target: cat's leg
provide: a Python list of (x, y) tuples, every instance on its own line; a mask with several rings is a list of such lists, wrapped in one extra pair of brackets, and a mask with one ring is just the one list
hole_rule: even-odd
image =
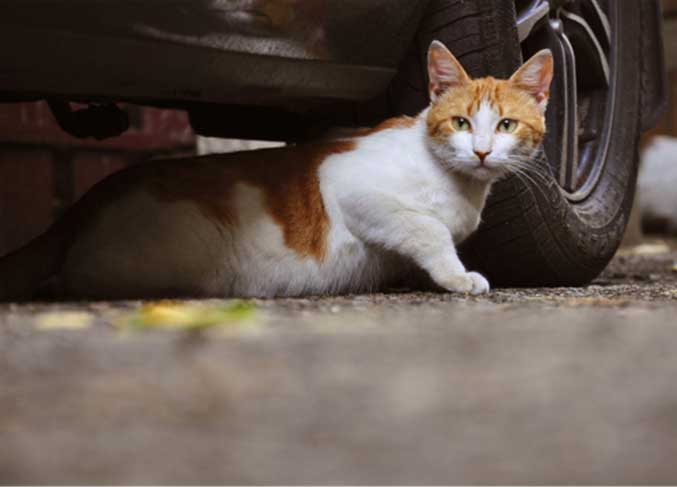
[(363, 215), (355, 224), (355, 229), (365, 240), (385, 247), (410, 258), (430, 275), (436, 284), (449, 291), (476, 294), (489, 292), (489, 282), (477, 272), (468, 272), (460, 260), (448, 228), (439, 220), (431, 216), (409, 211), (380, 214)]
[(411, 218), (403, 219), (397, 223), (397, 233), (390, 236), (390, 243), (398, 252), (411, 258), (428, 273), (435, 283), (444, 289), (455, 292), (465, 292), (473, 294), (482, 294), (489, 291), (489, 283), (483, 276), (476, 272), (468, 272), (459, 258), (448, 228), (441, 222), (433, 217), (417, 215)]

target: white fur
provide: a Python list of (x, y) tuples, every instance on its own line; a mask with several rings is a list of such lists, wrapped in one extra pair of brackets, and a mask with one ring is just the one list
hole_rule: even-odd
[(644, 149), (641, 159), (642, 163), (638, 180), (638, 193), (643, 221), (649, 223), (660, 222), (667, 233), (677, 234), (677, 193), (675, 189), (677, 185), (677, 138), (665, 136), (658, 136), (653, 138), (649, 145)]
[[(355, 150), (329, 156), (321, 165), (318, 172), (322, 197), (330, 224), (325, 259), (320, 262), (311, 257), (303, 257), (285, 245), (282, 230), (266, 210), (261, 189), (240, 183), (232, 193), (232, 204), (238, 223), (234, 228), (218, 226), (189, 202), (160, 202), (147, 193), (133, 192), (102, 213), (93, 227), (83, 230), (69, 252), (60, 278), (69, 293), (93, 297), (158, 296), (169, 293), (202, 296), (282, 296), (369, 291), (379, 289), (395, 279), (408, 276), (416, 268), (424, 270), (440, 287), (451, 291), (485, 293), (490, 287), (481, 275), (467, 271), (457, 256), (456, 246), (476, 229), (492, 179), (501, 174), (502, 168), (478, 168), (479, 160), (472, 151), (478, 148), (489, 151), (496, 160), (511, 147), (509, 140), (488, 132), (498, 123), (497, 116), (484, 103), (472, 121), (477, 133), (454, 134), (448, 142), (432, 144), (426, 134), (424, 110), (413, 127), (387, 129), (356, 140)], [(449, 160), (439, 158), (455, 150), (463, 164), (462, 172), (449, 166)]]

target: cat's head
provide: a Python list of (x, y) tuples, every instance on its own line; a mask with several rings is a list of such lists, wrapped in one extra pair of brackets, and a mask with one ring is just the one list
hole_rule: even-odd
[(545, 114), (553, 72), (553, 59), (550, 50), (541, 50), (525, 63), (507, 80), (491, 78), (471, 79), (457, 60), (442, 43), (434, 40), (428, 52), (429, 88), (431, 104), (427, 117), (427, 126), (429, 146), (439, 161), (446, 169), (467, 175), (480, 180), (489, 180), (518, 170), (533, 158), (540, 147), (545, 131)]

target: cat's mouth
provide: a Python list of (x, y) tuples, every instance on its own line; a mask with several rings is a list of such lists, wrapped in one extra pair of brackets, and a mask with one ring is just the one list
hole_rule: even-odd
[(478, 161), (468, 161), (453, 168), (454, 171), (463, 173), (467, 176), (480, 181), (487, 181), (499, 178), (505, 175), (505, 169), (499, 164), (493, 163), (486, 161), (482, 163)]
[(484, 164), (482, 165), (477, 165), (473, 171), (474, 176), (479, 179), (486, 180), (491, 179), (498, 176), (499, 172), (494, 168), (493, 169)]

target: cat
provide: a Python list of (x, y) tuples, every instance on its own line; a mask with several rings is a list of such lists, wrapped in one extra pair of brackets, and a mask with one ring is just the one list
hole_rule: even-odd
[(641, 214), (642, 228), (649, 233), (661, 233), (671, 235), (677, 235), (677, 193), (674, 189), (677, 182), (677, 138), (663, 135), (651, 137), (641, 151), (641, 164), (637, 183), (638, 187), (637, 197)]
[(266, 297), (368, 292), (380, 289), (398, 279), (422, 270), (438, 287), (451, 292), (478, 294), (489, 292), (489, 283), (481, 274), (467, 271), (457, 255), (456, 246), (475, 230), (492, 183), (500, 177), (524, 170), (540, 149), (545, 129), (544, 117), (553, 73), (553, 57), (548, 50), (538, 52), (507, 80), (484, 78), (472, 80), (448, 49), (437, 40), (429, 47), (428, 62), (430, 105), (417, 116), (390, 119), (375, 128), (353, 136), (281, 148), (258, 150), (181, 160), (155, 161), (122, 171), (97, 184), (47, 232), (22, 249), (0, 260), (0, 297), (6, 300), (29, 297), (48, 281), (63, 297), (97, 299), (181, 297)]

